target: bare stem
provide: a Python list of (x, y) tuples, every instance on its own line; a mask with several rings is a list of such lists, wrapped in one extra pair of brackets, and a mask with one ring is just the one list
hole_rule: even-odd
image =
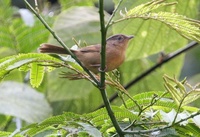
[(106, 61), (105, 63), (106, 55), (106, 42), (107, 28), (105, 27), (104, 14), (104, 0), (99, 0), (99, 13), (100, 19), (101, 35), (101, 68), (100, 66), (101, 73), (99, 89), (101, 93), (106, 109), (110, 118), (112, 122), (114, 127), (115, 127), (116, 131), (119, 135), (119, 136), (123, 137), (124, 135), (122, 129), (120, 127), (118, 122), (110, 105), (110, 102), (109, 102), (105, 88), (105, 77)]
[(106, 25), (106, 29), (108, 29), (108, 28), (112, 23), (111, 24), (113, 17), (114, 17), (116, 13), (119, 8), (119, 7), (121, 4), (123, 0), (120, 0), (117, 5), (111, 16)]

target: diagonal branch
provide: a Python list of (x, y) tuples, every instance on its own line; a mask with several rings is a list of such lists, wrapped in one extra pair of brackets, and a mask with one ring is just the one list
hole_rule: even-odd
[[(144, 78), (149, 75), (149, 74), (155, 70), (169, 61), (173, 59), (179, 55), (193, 48), (198, 45), (198, 43), (194, 41), (192, 42), (191, 42), (183, 48), (179, 49), (176, 51), (169, 54), (160, 62), (159, 62), (144, 72), (134, 79), (132, 80), (123, 87), (126, 89), (128, 89)], [(109, 99), (110, 102), (114, 101), (118, 96), (118, 94), (116, 93), (112, 95)], [(102, 104), (97, 108), (101, 108), (105, 106)]]
[(99, 86), (99, 82), (91, 72), (82, 65), (82, 64), (77, 58), (70, 50), (60, 38), (51, 28), (46, 22), (40, 15), (41, 14), (38, 14), (36, 10), (26, 1), (28, 0), (24, 0), (24, 1), (29, 8), (36, 16), (41, 22), (45, 27), (53, 36), (63, 47), (76, 61), (84, 70), (92, 79), (94, 82), (93, 84), (97, 86), (98, 84)]

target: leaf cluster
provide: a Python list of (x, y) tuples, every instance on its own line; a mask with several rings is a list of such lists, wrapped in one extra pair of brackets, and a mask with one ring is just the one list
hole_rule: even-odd
[[(192, 114), (199, 108), (188, 107), (186, 108), (182, 107), (182, 111), (176, 113), (178, 114), (187, 111), (189, 115), (183, 120), (181, 119), (176, 122), (180, 124), (170, 124), (170, 121), (167, 120), (169, 115), (168, 113), (164, 116), (163, 111), (168, 112), (171, 113), (172, 108), (177, 111), (178, 105), (174, 104), (171, 98), (170, 94), (165, 93), (156, 91), (142, 93), (134, 96), (133, 97), (141, 108), (140, 110), (134, 108), (138, 108), (130, 103), (135, 103), (130, 100), (126, 101), (127, 107), (123, 106), (120, 107), (116, 106), (112, 106), (113, 111), (122, 128), (126, 131), (131, 131), (135, 134), (141, 135), (139, 134), (148, 135), (157, 134), (165, 136), (171, 134), (177, 136), (185, 136), (190, 135), (194, 136), (199, 135), (197, 125), (190, 121), (196, 121), (193, 119), (198, 113), (194, 115)], [(16, 135), (27, 136), (59, 136), (57, 135), (65, 136), (69, 135), (74, 136), (74, 135), (83, 136), (109, 136), (115, 133), (112, 123), (107, 112), (105, 108), (103, 108), (96, 111), (87, 114), (81, 115), (69, 112), (66, 112), (61, 115), (54, 116), (47, 119), (39, 123), (32, 124), (26, 127), (22, 128), (20, 132)], [(187, 124), (183, 126), (183, 125), (179, 123), (187, 121)], [(185, 133), (183, 131), (187, 129), (187, 127), (191, 129)], [(172, 114), (171, 117), (175, 117)], [(156, 133), (157, 130), (160, 133)]]

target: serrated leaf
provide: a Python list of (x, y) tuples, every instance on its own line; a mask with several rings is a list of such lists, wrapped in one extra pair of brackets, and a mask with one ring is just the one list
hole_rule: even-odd
[(30, 77), (30, 82), (33, 87), (39, 87), (43, 79), (44, 75), (44, 71), (45, 67), (40, 65), (37, 63), (33, 63), (31, 64)]
[(52, 112), (52, 110), (45, 98), (43, 94), (39, 93), (38, 92), (27, 85), (21, 83), (6, 81), (8, 82), (2, 82), (0, 85), (0, 99), (1, 97), (0, 103), (1, 107), (0, 108), (0, 113), (7, 115), (11, 115), (17, 117), (18, 117), (26, 121), (31, 123), (36, 122), (38, 122), (50, 116)]

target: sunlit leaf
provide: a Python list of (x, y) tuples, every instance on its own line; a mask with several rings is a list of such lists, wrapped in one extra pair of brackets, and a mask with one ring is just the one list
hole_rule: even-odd
[(45, 67), (40, 65), (37, 63), (32, 63), (31, 65), (30, 78), (30, 82), (33, 87), (38, 87), (41, 83), (43, 79), (44, 75), (44, 71)]

